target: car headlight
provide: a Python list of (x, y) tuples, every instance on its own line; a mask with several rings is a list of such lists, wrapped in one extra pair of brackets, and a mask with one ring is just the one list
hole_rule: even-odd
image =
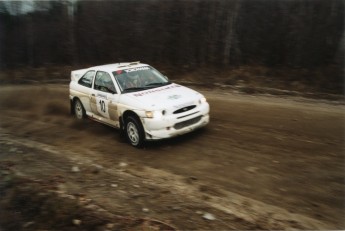
[(146, 111), (145, 114), (146, 112), (146, 117), (149, 118), (161, 118), (163, 114), (162, 113), (161, 111)]
[(199, 103), (201, 104), (207, 102), (206, 98), (204, 97), (203, 97), (199, 99)]

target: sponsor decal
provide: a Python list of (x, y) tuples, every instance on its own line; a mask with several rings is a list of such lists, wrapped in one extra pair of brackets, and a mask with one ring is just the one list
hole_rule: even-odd
[(173, 100), (178, 99), (182, 97), (181, 95), (172, 95), (168, 96), (169, 101), (170, 100)]
[(140, 67), (123, 70), (127, 73), (131, 72), (135, 71), (143, 70), (147, 70), (151, 69), (147, 66), (143, 67)]
[(137, 97), (143, 96), (146, 95), (157, 92), (165, 91), (165, 90), (177, 88), (182, 86), (179, 85), (174, 84), (161, 88), (156, 88), (148, 90), (142, 92), (134, 93), (133, 95)]

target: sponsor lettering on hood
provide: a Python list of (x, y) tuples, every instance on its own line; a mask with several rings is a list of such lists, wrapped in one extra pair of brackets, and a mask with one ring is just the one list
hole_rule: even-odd
[(180, 85), (172, 84), (170, 85), (165, 87), (157, 88), (152, 89), (141, 92), (134, 93), (133, 96), (139, 97), (142, 96), (150, 94), (157, 92), (165, 91), (165, 90), (181, 87)]

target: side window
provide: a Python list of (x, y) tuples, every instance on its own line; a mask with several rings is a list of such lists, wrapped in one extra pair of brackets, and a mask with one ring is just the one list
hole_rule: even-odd
[(116, 90), (113, 82), (110, 75), (108, 73), (100, 71), (99, 71), (96, 73), (95, 82), (94, 88), (101, 91), (111, 93), (116, 93)]
[(91, 88), (92, 84), (92, 82), (94, 75), (95, 71), (89, 71), (87, 72), (83, 75), (78, 82), (79, 84), (84, 86), (87, 87)]

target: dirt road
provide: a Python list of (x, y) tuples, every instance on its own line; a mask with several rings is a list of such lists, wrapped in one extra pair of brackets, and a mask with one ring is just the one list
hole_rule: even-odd
[(64, 179), (59, 182), (57, 190), (69, 195), (81, 194), (94, 204), (111, 213), (137, 217), (145, 217), (163, 222), (183, 230), (260, 229), (345, 229), (345, 211), (344, 112), (345, 107), (342, 103), (298, 98), (281, 98), (270, 96), (254, 96), (208, 90), (202, 90), (211, 105), (211, 122), (206, 128), (187, 135), (168, 140), (150, 143), (143, 149), (134, 149), (123, 141), (116, 130), (89, 120), (79, 122), (69, 115), (68, 85), (43, 85), (41, 86), (2, 86), (0, 92), (1, 121), (0, 156), (0, 164), (10, 163), (12, 170), (30, 178), (44, 180), (58, 177)]

